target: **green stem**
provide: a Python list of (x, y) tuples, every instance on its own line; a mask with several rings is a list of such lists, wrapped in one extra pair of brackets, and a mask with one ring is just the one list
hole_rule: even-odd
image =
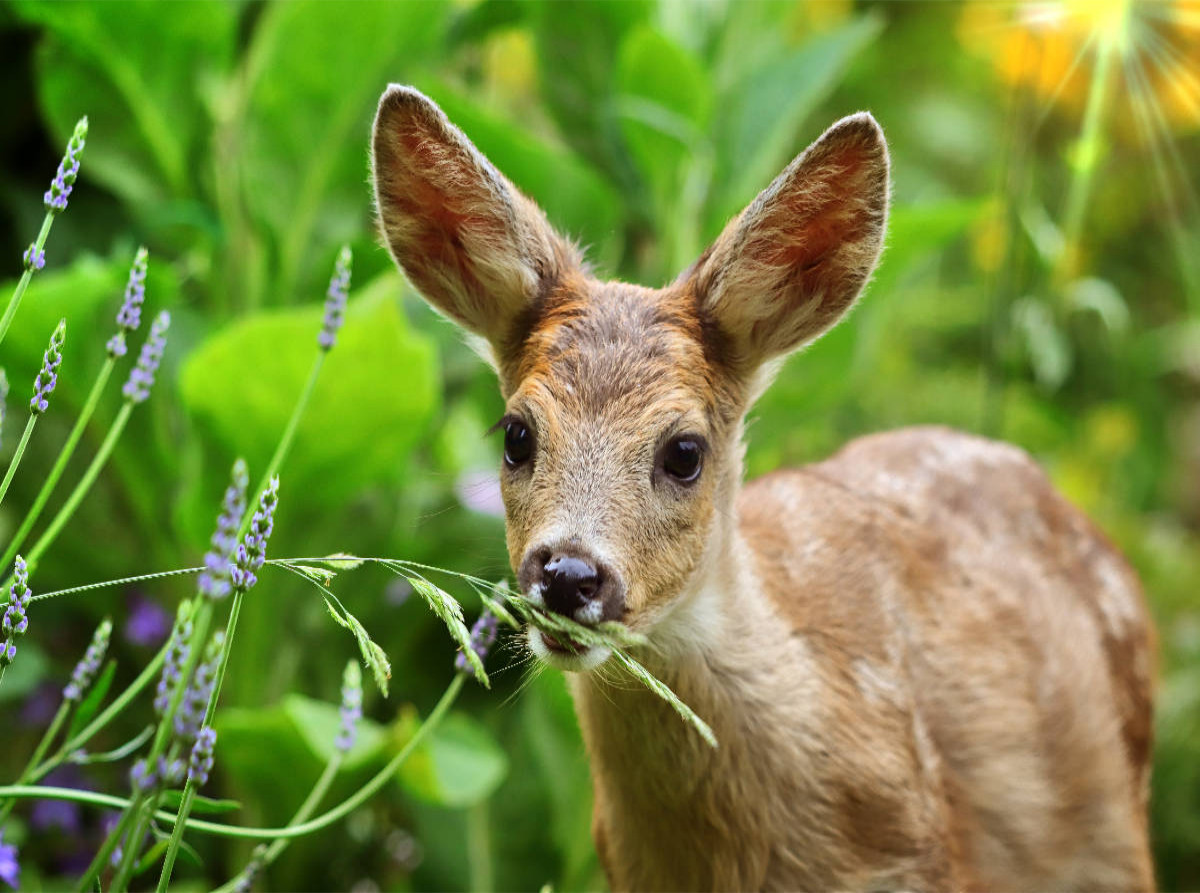
[[(340, 770), (344, 757), (342, 751), (335, 751), (334, 755), (327, 764), (323, 772), (305, 800), (289, 822), (288, 827), (292, 827), (306, 821), (326, 794), (334, 778)], [(260, 870), (272, 864), (290, 844), (290, 838), (275, 839), (260, 858)], [(231, 893), (238, 885), (240, 876), (236, 876), (219, 888), (213, 893)], [(160, 878), (159, 893), (163, 893), (167, 888)]]
[(157, 674), (164, 662), (169, 645), (169, 639), (135, 680), (103, 711), (90, 723), (71, 739), (65, 742), (51, 758), (33, 770), (32, 777), (33, 782), (39, 780), (47, 774), (66, 757), (91, 739), (125, 708), (149, 683)]
[[(72, 702), (64, 699), (47, 730), (40, 741), (25, 767), (19, 775), (16, 783), (20, 785), (28, 781), (59, 731), (72, 706)], [(15, 806), (15, 801), (10, 800), (0, 807), (0, 828)]]
[[(13, 319), (35, 270), (27, 268), (19, 281), (0, 321), (0, 342), (2, 342)], [(55, 211), (47, 211), (35, 243), (35, 252), (42, 252), (56, 213)]]
[(134, 402), (126, 400), (112, 424), (109, 431), (88, 468), (68, 498), (32, 548), (26, 560), (31, 574), (35, 568), (40, 557), (54, 541), (63, 527), (71, 517), (101, 471), (126, 425), (134, 407)]
[(15, 453), (3, 480), (0, 484), (0, 502), (2, 502), (16, 470), (19, 465), (37, 420), (38, 414), (31, 413)]
[(93, 385), (86, 402), (55, 463), (48, 475), (32, 506), (27, 513), (20, 527), (10, 542), (0, 562), (0, 568), (7, 568), (10, 564), (39, 517), (41, 512), (62, 475), (99, 401), (100, 396), (115, 365), (115, 359), (110, 357), (103, 365)]
[[(240, 542), (247, 533), (259, 499), (289, 453), (301, 419), (314, 390), (327, 353), (323, 350), (319, 350), (304, 386), (278, 444), (245, 510), (236, 538)], [(235, 591), (224, 634), (224, 640), (216, 674), (201, 727), (211, 725), (225, 676), (245, 592)], [(170, 878), (195, 795), (193, 782), (189, 776), (174, 824), (172, 836), (165, 854), (163, 869), (159, 881), (159, 890), (165, 890)]]
[(474, 893), (487, 893), (495, 888), (493, 879), (488, 806), (487, 801), (482, 801), (467, 811), (467, 852), (469, 883), (469, 889)]
[(1071, 182), (1066, 202), (1063, 230), (1063, 253), (1058, 262), (1055, 279), (1060, 287), (1078, 272), (1080, 241), (1085, 213), (1098, 163), (1100, 133), (1104, 115), (1107, 110), (1113, 58), (1118, 51), (1113, 36), (1107, 35), (1098, 42), (1097, 61), (1086, 106), (1079, 144), (1079, 167)]
[[(258, 840), (295, 839), (323, 829), (345, 817), (377, 793), (390, 779), (415, 749), (436, 728), (456, 699), (467, 677), (457, 673), (426, 720), (387, 765), (352, 796), (336, 807), (311, 820), (279, 828), (241, 827), (194, 819), (186, 820), (190, 829), (224, 837)], [(65, 800), (112, 809), (127, 809), (132, 802), (125, 798), (68, 788), (11, 785), (0, 787), (0, 798)], [(154, 818), (172, 822), (176, 816), (160, 810)]]

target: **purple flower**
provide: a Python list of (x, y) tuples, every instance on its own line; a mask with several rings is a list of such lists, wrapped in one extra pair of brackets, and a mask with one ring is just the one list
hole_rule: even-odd
[(45, 255), (44, 250), (38, 249), (36, 244), (31, 244), (26, 250), (23, 257), (24, 268), (28, 271), (39, 271), (45, 266)]
[(20, 867), (18, 861), (18, 852), (15, 845), (4, 844), (0, 830), (0, 878), (14, 890), (19, 888), (19, 877)]
[(179, 739), (186, 743), (195, 739), (204, 720), (214, 687), (225, 639), (223, 631), (217, 631), (213, 635), (205, 651), (204, 660), (197, 666), (174, 720), (174, 732)]
[(231, 580), (235, 590), (246, 592), (257, 583), (257, 573), (265, 562), (266, 548), (267, 542), (273, 530), (273, 518), (278, 502), (279, 477), (274, 475), (260, 498), (259, 507), (252, 519), (249, 529), (242, 543), (238, 546), (235, 557), (235, 563), (231, 573)]
[(155, 646), (169, 634), (171, 627), (169, 615), (159, 604), (137, 593), (131, 600), (132, 605), (123, 629), (123, 636), (130, 643), (141, 646)]
[(136, 761), (131, 768), (129, 775), (130, 785), (134, 793), (144, 793), (153, 789), (158, 781), (158, 773), (149, 767), (147, 760), (143, 758)]
[(108, 356), (115, 359), (124, 356), (127, 351), (125, 337), (126, 333), (137, 329), (140, 323), (141, 311), (145, 296), (145, 282), (147, 273), (148, 253), (146, 247), (139, 247), (131, 266), (123, 301), (117, 316), (118, 331), (107, 343)]
[(354, 747), (357, 737), (358, 723), (362, 716), (362, 678), (361, 671), (357, 663), (351, 659), (347, 665), (343, 676), (342, 703), (340, 710), (341, 728), (335, 742), (335, 747), (344, 754)]
[(213, 753), (217, 736), (216, 732), (211, 726), (206, 726), (199, 731), (191, 752), (188, 769), (188, 777), (198, 789), (206, 784), (214, 762)]
[(44, 413), (48, 407), (48, 398), (55, 388), (57, 381), (57, 372), (62, 360), (61, 352), (65, 339), (65, 319), (61, 319), (52, 334), (48, 348), (44, 355), (42, 368), (35, 379), (33, 396), (30, 403), (30, 410), (35, 416)]
[(499, 476), (495, 471), (464, 471), (455, 482), (455, 492), (460, 504), (469, 509), (487, 515), (501, 518), (505, 518), (505, 507), (502, 499)]
[(25, 560), (19, 555), (15, 559), (14, 572), (15, 582), (11, 585), (9, 602), (0, 625), (0, 632), (5, 633), (5, 640), (0, 646), (0, 668), (12, 663), (16, 653), (15, 641), (27, 632), (28, 622), (26, 611), (33, 595), (28, 586), (28, 574)]
[(319, 348), (328, 352), (335, 344), (337, 334), (344, 321), (344, 317), (351, 277), (352, 254), (349, 246), (343, 246), (338, 254), (333, 275), (327, 291), (322, 329), (318, 337)]
[(248, 484), (248, 474), (245, 462), (239, 458), (232, 468), (232, 480), (225, 493), (222, 511), (217, 520), (217, 525), (210, 542), (210, 548), (204, 557), (205, 570), (201, 573), (198, 583), (200, 594), (214, 600), (220, 600), (228, 596), (232, 588), (233, 557), (237, 542), (237, 533), (246, 505), (246, 492)]
[(84, 147), (88, 128), (87, 116), (79, 120), (68, 143), (65, 156), (60, 163), (56, 175), (44, 197), (44, 203), (47, 210), (53, 213), (58, 213), (65, 209), (79, 170), (79, 156)]
[(187, 662), (190, 651), (190, 642), (193, 626), (190, 616), (190, 603), (184, 602), (179, 607), (173, 628), (172, 635), (164, 661), (162, 675), (157, 687), (154, 708), (160, 715), (164, 715), (168, 708), (175, 689), (181, 682), (182, 671)]
[(90, 686), (103, 660), (108, 648), (112, 629), (111, 621), (106, 618), (96, 629), (93, 638), (84, 655), (74, 669), (71, 680), (63, 691), (64, 700), (79, 701)]
[[(489, 650), (496, 638), (498, 625), (497, 617), (485, 608), (471, 629), (470, 647), (481, 661), (486, 657)], [(461, 652), (456, 656), (456, 668), (461, 672), (471, 672), (470, 664), (465, 653)]]
[(401, 576), (396, 576), (385, 588), (385, 601), (390, 605), (394, 607), (399, 607), (406, 603), (413, 593), (413, 588), (411, 583), (405, 578)]
[(135, 403), (145, 402), (155, 381), (155, 376), (166, 346), (166, 332), (170, 324), (170, 314), (164, 310), (159, 313), (152, 324), (149, 336), (142, 347), (136, 364), (123, 388), (123, 392), (126, 398)]
[[(81, 811), (78, 804), (70, 801), (48, 799), (35, 801), (32, 808), (30, 818), (31, 825), (37, 830), (46, 831), (56, 827), (66, 834), (76, 834), (81, 828)], [(64, 766), (48, 774), (42, 783), (48, 786), (73, 788), (83, 790), (91, 789), (77, 769), (71, 766)]]
[(254, 848), (251, 858), (242, 872), (238, 875), (234, 888), (234, 893), (250, 893), (256, 878), (263, 868), (267, 850), (266, 845), (260, 844)]

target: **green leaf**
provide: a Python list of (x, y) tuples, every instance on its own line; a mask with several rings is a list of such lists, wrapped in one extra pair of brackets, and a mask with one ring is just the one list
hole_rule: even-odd
[(480, 723), (461, 713), (454, 712), (446, 716), (424, 745), (417, 749), (399, 771), (397, 779), (404, 790), (424, 800), (446, 807), (463, 808), (486, 800), (502, 783), (508, 772), (508, 758), (491, 734)]
[(682, 184), (682, 165), (692, 155), (703, 150), (712, 103), (712, 89), (707, 73), (697, 58), (653, 28), (642, 26), (630, 32), (622, 43), (616, 65), (616, 82), (619, 93), (616, 104), (622, 135), (643, 181), (662, 202), (678, 195)]
[(140, 859), (133, 870), (133, 876), (138, 876), (155, 866), (163, 856), (169, 844), (169, 838), (160, 837), (156, 842)]
[[(327, 763), (336, 755), (335, 742), (342, 728), (339, 708), (333, 704), (296, 694), (289, 694), (283, 699), (282, 708), (306, 746), (318, 760)], [(353, 769), (375, 760), (386, 745), (388, 736), (379, 725), (363, 717), (357, 724), (358, 732), (355, 745), (345, 754), (342, 769)]]
[(875, 16), (863, 16), (833, 31), (817, 34), (800, 47), (775, 60), (768, 59), (719, 99), (724, 111), (718, 133), (719, 180), (729, 183), (709, 216), (709, 235), (713, 235), (775, 178), (800, 147), (795, 140), (807, 117), (832, 90), (854, 57), (873, 41), (882, 29), (882, 20)]
[[(214, 799), (193, 793), (191, 812), (198, 815), (207, 814), (223, 814), (243, 809), (243, 803), (230, 799)], [(161, 804), (162, 808), (169, 811), (177, 811), (182, 803), (183, 790), (169, 790), (164, 792)]]
[(82, 730), (97, 712), (112, 684), (116, 669), (116, 661), (109, 659), (106, 664), (78, 705), (71, 720), (66, 737), (68, 741)]
[(232, 54), (237, 18), (234, 4), (190, 1), (173, 3), (168, 16), (155, 0), (129, 0), (120, 5), (120, 15), (105, 7), (84, 3), (21, 2), (15, 7), (21, 19), (44, 27), (50, 36), (38, 54), (38, 97), (56, 135), (65, 140), (79, 117), (88, 113), (92, 131), (83, 157), (83, 181), (93, 176), (136, 206), (161, 198), (188, 194), (196, 180), (193, 161), (211, 127), (198, 86), (212, 81), (228, 69)]
[(277, 238), (280, 279), (273, 284), (289, 302), (300, 283), (315, 283), (327, 273), (313, 262), (324, 258), (318, 248), (352, 240), (361, 233), (366, 202), (364, 151), (377, 101), (388, 81), (414, 82), (419, 79), (418, 61), (438, 49), (447, 6), (439, 2), (389, 3), (291, 2), (266, 5), (246, 54), (246, 96), (241, 127), (246, 137), (238, 157), (250, 212)]
[[(369, 485), (395, 476), (404, 459), (422, 439), (438, 399), (437, 362), (431, 343), (407, 326), (397, 301), (402, 282), (391, 270), (366, 285), (350, 303), (336, 346), (329, 354), (297, 434), (295, 445), (282, 472), (286, 487), (305, 494), (309, 506), (337, 504)], [(265, 467), (307, 379), (317, 354), (316, 338), (321, 326), (322, 307), (315, 301), (307, 307), (254, 313), (214, 333), (185, 359), (181, 372), (181, 390), (185, 406), (232, 450), (245, 456), (252, 467)]]
[(451, 595), (425, 579), (417, 576), (406, 575), (414, 590), (424, 599), (431, 609), (444, 623), (472, 668), (476, 679), (486, 687), (490, 687), (490, 683), (482, 663), (471, 644), (469, 631), (464, 623), (461, 605)]

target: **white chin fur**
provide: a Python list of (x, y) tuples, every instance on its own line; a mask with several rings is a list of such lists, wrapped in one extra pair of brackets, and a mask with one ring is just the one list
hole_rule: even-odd
[(611, 654), (611, 649), (597, 646), (588, 646), (579, 654), (570, 654), (552, 650), (545, 642), (541, 633), (530, 625), (527, 629), (527, 641), (530, 648), (537, 658), (555, 668), (566, 671), (583, 672), (594, 669), (606, 661)]

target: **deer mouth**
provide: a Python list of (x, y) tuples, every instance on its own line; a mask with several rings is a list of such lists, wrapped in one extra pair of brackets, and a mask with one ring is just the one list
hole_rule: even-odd
[(610, 648), (579, 643), (561, 633), (549, 634), (529, 625), (526, 633), (528, 646), (535, 656), (543, 662), (560, 670), (576, 672), (584, 672), (594, 669), (604, 663), (612, 653)]

